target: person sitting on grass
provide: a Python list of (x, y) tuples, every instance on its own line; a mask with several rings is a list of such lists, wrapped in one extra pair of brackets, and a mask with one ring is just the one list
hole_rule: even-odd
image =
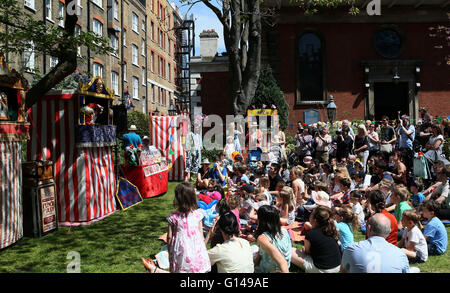
[(426, 197), (426, 199), (430, 199), (436, 201), (440, 206), (440, 210), (436, 215), (441, 219), (450, 220), (450, 183), (448, 179), (450, 176), (450, 165), (448, 165), (436, 172), (437, 179), (439, 183), (431, 193), (431, 194)]
[[(386, 241), (394, 245), (397, 245), (398, 237), (398, 224), (396, 219), (394, 215), (388, 212), (385, 208), (385, 200), (383, 192), (379, 190), (374, 190), (369, 193), (368, 198), (369, 205), (368, 208), (369, 214), (369, 218), (375, 214), (381, 213), (389, 219), (390, 223), (390, 233), (385, 237)], [(367, 228), (367, 223), (366, 226), (366, 239), (370, 238)]]
[(409, 190), (402, 184), (395, 186), (391, 196), (391, 201), (394, 205), (395, 203), (394, 215), (397, 221), (398, 225), (398, 239), (401, 239), (403, 234), (405, 232), (401, 219), (402, 221), (403, 212), (407, 210), (413, 209), (413, 208), (408, 202)]
[(207, 158), (202, 161), (202, 165), (199, 169), (197, 175), (196, 188), (199, 190), (207, 189), (209, 184), (209, 181), (212, 177), (213, 170), (210, 167), (210, 163), (208, 159)]
[(271, 206), (273, 204), (273, 200), (272, 196), (268, 190), (269, 186), (270, 183), (268, 178), (266, 177), (261, 177), (259, 181), (259, 185), (256, 189), (258, 194), (259, 193), (262, 193), (266, 195), (267, 199)]
[(438, 202), (430, 200), (425, 200), (422, 205), (422, 215), (428, 222), (425, 227), (424, 232), (424, 236), (427, 241), (428, 251), (428, 255), (440, 255), (444, 254), (447, 248), (448, 240), (447, 232), (444, 225), (436, 215), (439, 211), (440, 208)]
[(301, 178), (302, 178), (304, 170), (304, 168), (300, 166), (296, 166), (292, 168), (291, 167), (290, 178), (292, 183), (291, 183), (296, 200), (295, 203), (296, 203), (296, 207), (302, 204), (304, 199), (305, 199), (305, 194), (306, 190), (305, 188), (305, 184)]
[(224, 240), (223, 244), (218, 244), (209, 250), (208, 251), (208, 255), (212, 265), (217, 264), (217, 273), (253, 273), (254, 271), (253, 255), (252, 250), (248, 241), (239, 237), (239, 226), (234, 213), (229, 212), (220, 216), (219, 220), (214, 225), (212, 229), (214, 234), (214, 230), (219, 230)]
[(343, 251), (349, 244), (354, 242), (353, 230), (358, 227), (358, 218), (356, 214), (354, 214), (350, 205), (345, 205), (336, 209), (335, 223), (337, 228), (339, 232), (339, 238), (341, 251)]
[[(238, 226), (235, 215), (229, 212), (226, 212), (215, 222), (208, 235), (205, 241), (207, 241), (209, 237), (208, 236), (216, 234), (216, 232), (220, 232), (223, 242), (214, 246), (214, 247), (207, 251), (209, 263), (217, 265), (217, 273), (254, 273), (254, 267), (252, 250), (248, 241), (237, 236), (239, 232)], [(154, 264), (152, 260), (141, 259), (143, 263), (149, 273), (169, 273), (168, 271), (160, 269)]]
[(376, 213), (368, 220), (367, 229), (369, 237), (367, 240), (352, 243), (343, 251), (341, 270), (342, 273), (409, 273), (410, 269), (408, 259), (405, 253), (398, 247), (386, 241), (386, 237), (391, 234), (391, 222), (383, 213)]
[(244, 185), (240, 188), (241, 201), (239, 211), (240, 222), (243, 227), (247, 227), (249, 223), (250, 217), (250, 215), (253, 209), (253, 202), (254, 204), (253, 198), (255, 191), (254, 187), (251, 185), (246, 185), (248, 184)]
[(361, 202), (363, 199), (363, 192), (361, 191), (355, 190), (351, 192), (351, 194), (350, 205), (354, 214), (356, 215), (357, 219), (358, 225), (362, 232), (365, 232), (366, 228), (365, 227), (365, 217), (364, 210), (361, 204)]
[(280, 212), (280, 216), (281, 224), (284, 226), (293, 224), (295, 220), (295, 204), (293, 201), (294, 196), (292, 188), (285, 186), (280, 192), (277, 198), (276, 209), (277, 207)]
[(411, 188), (409, 188), (412, 194), (411, 197), (411, 202), (414, 208), (418, 208), (420, 204), (424, 201), (425, 197), (422, 192), (423, 190), (423, 185), (422, 180), (419, 179), (419, 178), (412, 181), (409, 186)]
[(255, 271), (262, 273), (271, 273), (276, 272), (289, 273), (289, 269), (291, 260), (292, 246), (291, 239), (288, 232), (285, 228), (281, 227), (279, 213), (275, 207), (265, 205), (258, 208), (258, 227), (256, 231), (256, 237), (259, 248), (259, 253), (254, 261), (255, 265)]
[(226, 185), (228, 176), (227, 175), (227, 168), (223, 167), (222, 164), (223, 164), (220, 158), (218, 157), (217, 157), (213, 166), (212, 179), (216, 180), (217, 181), (222, 185), (220, 186), (224, 186)]
[(292, 248), (292, 253), (291, 262), (303, 270), (307, 273), (336, 273), (340, 271), (341, 253), (338, 243), (339, 239), (339, 233), (334, 223), (331, 209), (324, 206), (318, 206), (313, 211), (309, 219), (312, 229), (307, 232), (304, 242), (304, 246), (301, 252), (296, 248)]
[[(169, 256), (170, 270), (171, 273), (205, 273), (211, 271), (211, 263), (207, 251), (203, 234), (203, 226), (202, 222), (203, 216), (197, 205), (197, 200), (194, 187), (188, 182), (181, 182), (175, 189), (174, 205), (178, 210), (169, 214), (168, 218), (167, 247)], [(143, 259), (144, 264), (151, 272), (167, 272), (162, 270), (157, 271), (157, 267), (151, 265)]]
[(337, 185), (338, 185), (341, 192), (333, 195), (331, 196), (331, 200), (336, 204), (338, 205), (343, 204), (349, 204), (350, 202), (350, 194), (351, 180), (347, 177), (338, 176), (337, 179)]
[(421, 227), (420, 216), (415, 210), (411, 209), (404, 211), (402, 219), (402, 225), (407, 228), (407, 229), (398, 245), (405, 253), (412, 263), (421, 263), (425, 262), (428, 258), (428, 252), (427, 243), (425, 238), (422, 232), (419, 227)]

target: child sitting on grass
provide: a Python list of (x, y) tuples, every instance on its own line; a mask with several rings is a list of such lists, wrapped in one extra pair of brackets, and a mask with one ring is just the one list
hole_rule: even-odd
[(403, 184), (400, 184), (395, 186), (391, 196), (391, 201), (394, 205), (395, 203), (394, 215), (398, 223), (398, 239), (401, 239), (404, 232), (404, 228), (401, 221), (402, 220), (403, 212), (407, 210), (412, 209), (412, 207), (408, 202), (409, 191), (408, 190)]
[(347, 177), (342, 176), (338, 176), (337, 179), (337, 184), (341, 192), (333, 195), (331, 197), (333, 204), (338, 206), (342, 204), (349, 204), (350, 202), (350, 188), (352, 183), (350, 179)]
[(293, 201), (294, 196), (292, 188), (285, 186), (280, 192), (278, 196), (277, 197), (277, 202), (276, 206), (280, 212), (280, 217), (281, 225), (290, 225), (294, 223), (295, 219), (295, 205)]
[(423, 184), (421, 180), (419, 179), (415, 179), (417, 180), (412, 181), (410, 185), (410, 190), (412, 194), (411, 197), (411, 202), (414, 208), (418, 208), (425, 198), (425, 195), (422, 193), (423, 189)]
[(352, 209), (348, 204), (343, 206), (336, 209), (335, 223), (339, 233), (340, 246), (342, 253), (348, 245), (354, 242), (353, 228), (355, 230), (358, 226), (358, 220), (357, 215), (353, 213)]
[(363, 233), (366, 231), (365, 222), (365, 217), (364, 210), (361, 204), (364, 192), (357, 190), (355, 190), (351, 192), (350, 205), (354, 214), (357, 216), (357, 220), (359, 227)]
[[(285, 181), (278, 181), (275, 188), (275, 191), (269, 191), (272, 197), (272, 202), (275, 206), (276, 202), (276, 197), (279, 195), (280, 191), (287, 185), (283, 182)], [(274, 202), (275, 200), (275, 204)]]
[(259, 180), (259, 185), (256, 189), (258, 193), (261, 193), (265, 194), (269, 203), (269, 205), (272, 205), (273, 203), (273, 199), (268, 189), (269, 189), (270, 182), (268, 178), (266, 177), (261, 177)]
[(440, 255), (444, 254), (447, 248), (448, 240), (447, 232), (444, 225), (439, 218), (435, 216), (440, 208), (439, 204), (432, 200), (425, 200), (422, 204), (422, 213), (423, 217), (427, 219), (428, 222), (424, 230), (424, 236), (427, 241), (428, 251), (428, 255)]
[(421, 263), (425, 262), (428, 258), (428, 252), (427, 243), (425, 237), (420, 229), (421, 225), (420, 220), (420, 216), (414, 209), (410, 209), (404, 211), (402, 218), (402, 225), (408, 229), (404, 234), (398, 245), (405, 253), (410, 261), (414, 263)]
[(171, 212), (167, 219), (168, 220), (167, 245), (169, 256), (170, 268), (170, 272), (175, 273), (185, 272), (186, 273), (204, 273), (210, 271), (211, 266), (203, 236), (203, 227), (202, 223), (203, 215), (197, 205), (197, 200), (194, 187), (188, 182), (181, 182), (175, 189), (174, 207), (177, 207), (177, 211)]

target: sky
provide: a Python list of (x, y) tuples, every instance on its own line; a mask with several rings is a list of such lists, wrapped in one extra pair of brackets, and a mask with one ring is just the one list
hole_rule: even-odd
[[(215, 14), (207, 7), (201, 2), (195, 4), (191, 7), (185, 3), (179, 0), (173, 0), (178, 7), (180, 13), (183, 18), (186, 13), (189, 15), (193, 13), (195, 25), (195, 55), (198, 56), (200, 55), (200, 46), (199, 34), (204, 30), (209, 30), (213, 29), (217, 32), (219, 36), (218, 43), (218, 52), (221, 53), (226, 51), (223, 39), (223, 29), (222, 25)], [(213, 0), (212, 3), (217, 6), (217, 1)]]

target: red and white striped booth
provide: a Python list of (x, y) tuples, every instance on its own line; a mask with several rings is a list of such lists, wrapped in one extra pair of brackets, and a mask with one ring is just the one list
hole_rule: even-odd
[(168, 180), (171, 181), (183, 181), (185, 176), (185, 150), (183, 141), (183, 137), (186, 135), (187, 123), (188, 117), (182, 116), (151, 116), (150, 135), (150, 143), (156, 147), (160, 151), (162, 156), (166, 158), (171, 164), (171, 169), (169, 169)]
[[(28, 144), (27, 160), (51, 160), (54, 164), (53, 168), (57, 195), (58, 221), (62, 226), (86, 225), (104, 218), (116, 211), (115, 193), (116, 189), (113, 148), (116, 142), (116, 128), (112, 123), (112, 115), (110, 109), (114, 95), (112, 91), (104, 87), (103, 80), (99, 77), (94, 77), (89, 83), (80, 85), (79, 90), (62, 90), (48, 92), (29, 112), (29, 118), (31, 123), (30, 140)], [(103, 124), (93, 123), (92, 117), (84, 114), (84, 106), (94, 104), (103, 106)], [(96, 119), (100, 122), (100, 116)]]
[(29, 138), (29, 124), (26, 122), (24, 109), (25, 103), (25, 94), (28, 87), (27, 82), (24, 78), (13, 69), (12, 71), (5, 61), (4, 56), (0, 56), (0, 249), (5, 248), (15, 243), (23, 237), (23, 219), (22, 196), (22, 171), (21, 167), (22, 159), (22, 141)]

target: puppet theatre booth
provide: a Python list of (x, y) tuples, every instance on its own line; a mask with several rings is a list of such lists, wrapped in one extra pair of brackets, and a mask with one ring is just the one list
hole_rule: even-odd
[(185, 155), (186, 157), (185, 148), (183, 142), (187, 133), (189, 117), (183, 115), (176, 116), (150, 116), (150, 144), (156, 147), (160, 152), (162, 156), (166, 158), (169, 166), (168, 177), (168, 181), (183, 181), (185, 176)]
[(19, 240), (23, 237), (23, 220), (22, 197), (22, 172), (21, 168), (22, 158), (22, 141), (29, 138), (29, 123), (27, 123), (25, 116), (25, 95), (28, 88), (28, 83), (16, 70), (11, 70), (5, 61), (4, 56), (0, 56), (0, 249), (6, 248)]
[(55, 163), (53, 170), (56, 185), (58, 220), (59, 225), (66, 226), (87, 225), (95, 221), (100, 220), (116, 211), (115, 195), (116, 191), (113, 148), (116, 143), (116, 127), (113, 123), (112, 104), (114, 97), (113, 91), (105, 87), (102, 79), (96, 76), (87, 83), (80, 83), (78, 90), (54, 90), (49, 92), (36, 104), (29, 111), (29, 119), (31, 123), (30, 140), (28, 144), (27, 160), (50, 160)]
[[(122, 172), (128, 181), (138, 189), (142, 198), (149, 198), (161, 195), (167, 192), (168, 188), (168, 173), (169, 167), (166, 160), (155, 147), (151, 145), (147, 148), (144, 147), (140, 148), (135, 148), (131, 146), (127, 147), (125, 152), (126, 164), (121, 166)], [(121, 198), (119, 199), (121, 203), (122, 204)]]

